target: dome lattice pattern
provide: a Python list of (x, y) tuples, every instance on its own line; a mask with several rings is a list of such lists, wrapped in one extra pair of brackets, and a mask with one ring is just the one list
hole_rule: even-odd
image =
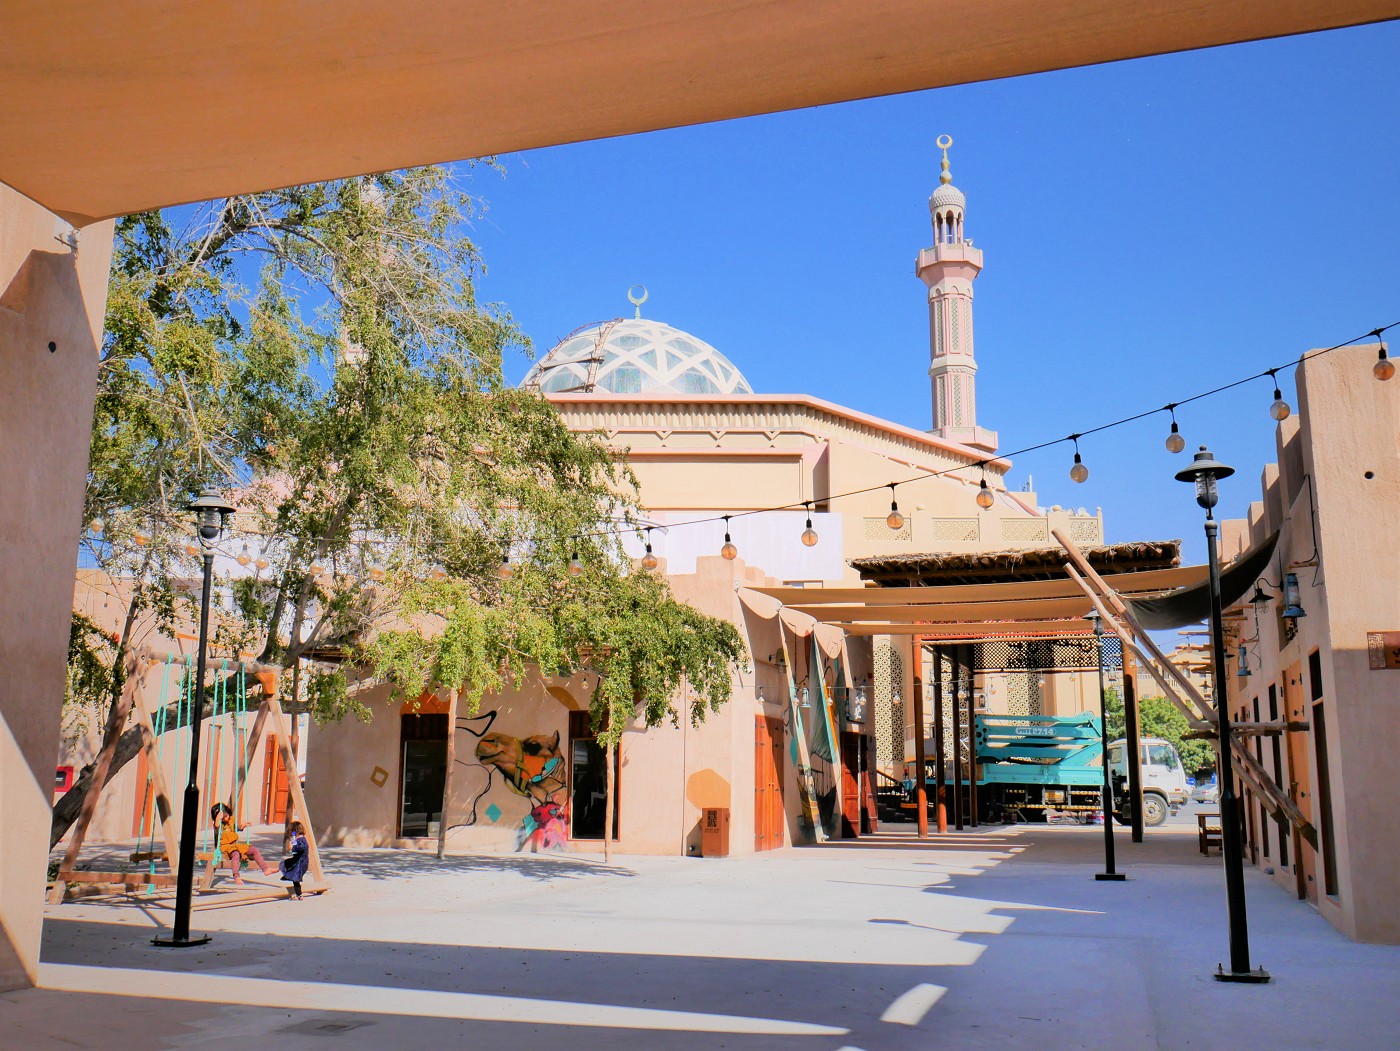
[(581, 329), (562, 340), (532, 368), (521, 385), (550, 393), (602, 390), (620, 394), (679, 394), (702, 395), (751, 394), (753, 389), (735, 366), (711, 345), (681, 330), (646, 318), (613, 320)]

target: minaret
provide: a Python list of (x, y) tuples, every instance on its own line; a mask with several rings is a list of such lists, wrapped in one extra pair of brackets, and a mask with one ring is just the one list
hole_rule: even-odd
[(935, 245), (918, 253), (915, 272), (928, 288), (933, 422), (932, 433), (938, 437), (990, 453), (997, 451), (997, 433), (976, 426), (975, 371), (972, 307), (973, 283), (982, 268), (982, 252), (964, 238), (965, 195), (952, 185), (947, 150), (952, 144), (951, 136), (941, 135), (936, 142), (942, 153), (940, 184), (929, 200)]

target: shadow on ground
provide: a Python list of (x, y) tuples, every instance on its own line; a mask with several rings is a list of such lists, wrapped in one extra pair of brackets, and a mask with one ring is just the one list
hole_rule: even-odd
[(439, 874), (462, 875), (479, 873), (492, 874), (508, 873), (539, 881), (556, 881), (601, 876), (633, 877), (637, 874), (631, 869), (569, 855), (555, 854), (497, 854), (451, 855), (439, 860), (435, 855), (388, 849), (358, 850), (338, 848), (321, 852), (322, 867), (328, 878), (337, 875), (355, 875), (377, 880), (398, 880), (423, 875)]

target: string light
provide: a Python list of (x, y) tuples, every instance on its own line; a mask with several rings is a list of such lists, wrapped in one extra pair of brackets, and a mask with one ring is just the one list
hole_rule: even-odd
[(641, 561), (642, 568), (648, 572), (656, 570), (658, 566), (658, 560), (653, 551), (651, 541), (651, 537), (652, 527), (646, 527), (646, 536), (645, 553)]
[(1180, 453), (1185, 447), (1185, 439), (1180, 435), (1178, 424), (1174, 414), (1176, 403), (1171, 403), (1164, 407), (1171, 415), (1171, 421), (1170, 432), (1165, 441), (1165, 448), (1172, 454)]
[(132, 535), (133, 542), (138, 546), (145, 547), (150, 541), (150, 535), (143, 531), (137, 530)]
[(1277, 383), (1276, 369), (1269, 369), (1266, 374), (1274, 380), (1274, 387), (1273, 394), (1274, 400), (1269, 410), (1271, 418), (1280, 422), (1288, 418), (1291, 414), (1291, 406), (1283, 399), (1281, 391)]
[[(1050, 440), (1008, 451), (1001, 455), (1007, 458), (1021, 456), (1047, 449), (1067, 440), (1075, 443), (1075, 467), (1081, 474), (1077, 478), (1073, 468), (1071, 475), (1077, 481), (1087, 480), (1088, 472), (1078, 451), (1077, 438), (1090, 434), (1096, 434), (1136, 422), (1163, 410), (1159, 408), (1141, 412), (1102, 424), (1070, 436)], [(1171, 412), (1175, 425), (1174, 408), (1220, 394), (1264, 377), (1275, 378), (1281, 366), (1231, 381), (1162, 407)], [(916, 475), (898, 482), (830, 494), (825, 498), (829, 501), (867, 494), (882, 488), (956, 474), (970, 466), (965, 464), (936, 471), (923, 471)], [(1400, 326), (1400, 321), (1372, 330), (1335, 345), (1301, 354), (1292, 363), (1300, 364), (1354, 345), (1368, 338), (1379, 338), (1387, 331)], [(1372, 372), (1379, 381), (1393, 377), (1394, 366), (1382, 344)], [(1275, 403), (1271, 408), (1271, 415), (1281, 408), (1282, 414), (1275, 419), (1285, 419), (1293, 410), (1282, 399), (1281, 390), (1275, 386)], [(731, 516), (710, 516), (667, 524), (671, 528), (697, 525), (717, 521), (721, 517), (727, 521)], [(789, 503), (740, 513), (740, 517), (795, 509), (799, 504)], [(620, 526), (586, 534), (586, 536), (613, 536), (622, 531)], [(142, 546), (150, 541), (150, 536), (137, 531), (131, 539)], [(276, 538), (277, 534), (265, 533), (254, 530), (239, 530), (250, 535)], [(316, 575), (325, 571), (318, 565), (312, 565), (311, 572)], [(811, 501), (801, 501), (809, 514)], [(1177, 435), (1177, 428), (1173, 426), (1172, 436)], [(97, 519), (89, 527), (101, 524)]]
[(385, 570), (377, 564), (373, 564), (368, 567), (367, 574), (372, 581), (381, 582), (385, 579), (386, 575)]
[(1089, 469), (1083, 464), (1078, 445), (1078, 438), (1082, 435), (1076, 434), (1068, 436), (1074, 443), (1075, 452), (1073, 458), (1073, 464), (1069, 473), (1071, 480), (1077, 483), (1084, 483), (1089, 476)]
[(980, 481), (979, 490), (976, 497), (976, 502), (978, 506), (984, 509), (989, 509), (995, 504), (995, 498), (988, 486), (985, 470), (985, 461), (982, 462), (982, 477)]
[[(95, 518), (87, 524), (87, 528), (90, 533), (95, 536), (100, 536), (104, 533), (105, 523), (99, 518)], [(1382, 356), (1384, 356), (1384, 352), (1382, 349)]]
[(905, 517), (900, 513), (895, 496), (895, 492), (897, 483), (889, 483), (889, 488), (891, 492), (891, 510), (886, 520), (887, 526), (892, 530), (897, 531), (902, 529), (905, 524)]
[(442, 567), (436, 566), (430, 571), (429, 575), (432, 580), (440, 582), (448, 578), (448, 574)]
[(313, 562), (308, 569), (309, 574), (313, 577), (319, 577), (325, 574), (324, 566), (318, 563)]
[(184, 546), (183, 550), (185, 554), (191, 557), (197, 557), (200, 553), (199, 547), (194, 544), (188, 544)]
[(578, 557), (577, 547), (575, 546), (573, 553), (567, 568), (567, 571), (570, 576), (577, 578), (584, 572), (584, 567)]
[(509, 552), (508, 549), (502, 553), (502, 559), (497, 571), (498, 578), (503, 581), (511, 579), (514, 575), (514, 571), (509, 558)]
[(801, 536), (801, 542), (806, 546), (811, 547), (817, 545), (819, 538), (817, 532), (812, 528), (811, 511), (811, 501), (803, 501), (807, 512), (806, 526)]
[[(1373, 368), (1373, 376), (1380, 381), (1389, 381), (1394, 375), (1396, 370), (1393, 362), (1389, 360), (1385, 344), (1381, 342), (1378, 351), (1378, 359)], [(1373, 334), (1379, 337), (1381, 330), (1376, 330)]]
[(732, 561), (737, 557), (737, 548), (732, 542), (729, 530), (730, 515), (722, 516), (725, 525), (724, 542), (720, 554), (724, 559)]
[(236, 558), (238, 564), (245, 567), (251, 564), (252, 558), (247, 545), (245, 541), (239, 554)]
[(254, 565), (259, 572), (266, 570), (270, 567), (270, 562), (264, 558), (260, 557), (255, 560)]

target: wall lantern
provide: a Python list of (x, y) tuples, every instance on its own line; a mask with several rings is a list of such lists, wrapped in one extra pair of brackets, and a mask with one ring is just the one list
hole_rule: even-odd
[(1284, 579), (1284, 594), (1285, 608), (1280, 616), (1287, 619), (1295, 619), (1307, 616), (1305, 611), (1300, 605), (1300, 590), (1296, 573), (1287, 573)]

